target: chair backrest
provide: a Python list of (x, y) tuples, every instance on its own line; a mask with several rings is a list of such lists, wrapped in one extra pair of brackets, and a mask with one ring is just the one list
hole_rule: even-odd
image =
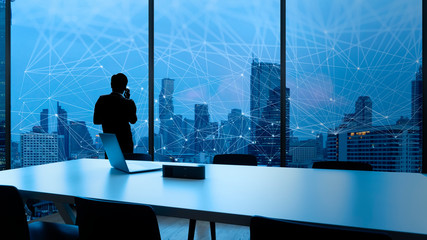
[(372, 166), (368, 163), (360, 162), (340, 161), (322, 161), (318, 162), (314, 162), (312, 166), (312, 168), (323, 169), (332, 169), (351, 170), (360, 170), (371, 171), (373, 170)]
[(324, 226), (280, 220), (257, 216), (251, 217), (250, 228), (250, 240), (257, 240), (280, 239), (298, 240), (301, 239), (314, 239), (343, 240), (341, 239), (350, 240), (368, 239), (373, 240), (391, 240), (391, 237), (383, 233), (361, 230), (346, 229), (337, 227)]
[(75, 199), (77, 215), (76, 222), (79, 227), (79, 231), (80, 239), (149, 239), (153, 239), (157, 240), (161, 239), (158, 225), (157, 218), (151, 206), (139, 204), (129, 204), (76, 197)]
[(254, 155), (246, 154), (222, 154), (218, 155), (215, 155), (213, 160), (213, 164), (223, 164), (236, 165), (240, 165), (257, 166), (257, 160), (255, 156)]
[(152, 158), (150, 154), (138, 153), (123, 153), (126, 160), (139, 160), (148, 161), (152, 161)]
[(16, 187), (12, 186), (0, 186), (0, 206), (1, 210), (0, 219), (0, 230), (2, 238), (7, 239), (22, 239), (29, 240), (29, 232), (28, 225), (25, 213), (24, 204), (19, 192)]

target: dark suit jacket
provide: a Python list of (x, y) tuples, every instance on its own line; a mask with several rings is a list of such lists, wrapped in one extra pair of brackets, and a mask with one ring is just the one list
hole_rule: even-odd
[(115, 133), (118, 140), (123, 153), (133, 153), (133, 143), (131, 129), (129, 123), (133, 124), (137, 121), (136, 110), (136, 106), (133, 100), (124, 98), (120, 93), (113, 92), (108, 95), (104, 95), (100, 96), (95, 106), (93, 121), (94, 121), (94, 124), (102, 124), (102, 128), (104, 133)]

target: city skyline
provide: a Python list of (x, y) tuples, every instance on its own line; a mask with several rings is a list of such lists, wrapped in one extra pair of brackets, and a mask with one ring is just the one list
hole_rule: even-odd
[[(421, 88), (410, 84), (422, 63), (422, 26), (421, 1), (344, 1), (327, 0), (323, 1), (286, 1), (286, 87), (290, 89), (289, 132), (302, 141), (316, 138), (320, 134), (326, 135), (339, 128), (346, 113), (348, 122), (361, 115), (353, 108), (359, 96), (368, 96), (372, 102), (372, 126), (390, 127), (403, 117), (410, 118), (412, 109), (411, 91)], [(91, 123), (93, 107), (98, 96), (109, 92), (109, 78), (113, 73), (122, 72), (128, 75), (131, 96), (137, 104), (139, 121), (133, 128), (137, 142), (148, 135), (148, 41), (148, 26), (145, 21), (148, 6), (130, 1), (120, 5), (112, 1), (70, 2), (65, 1), (37, 2), (14, 1), (12, 5), (13, 14), (12, 27), (12, 138), (17, 141), (21, 132), (29, 132), (44, 108), (53, 114), (58, 101), (67, 112), (69, 121), (84, 121), (93, 138), (101, 129)], [(165, 8), (155, 7), (155, 95), (155, 130), (157, 134), (169, 123), (165, 116), (159, 116), (160, 95), (162, 79), (174, 79), (173, 110), (181, 121), (190, 126), (195, 119), (195, 104), (207, 104), (211, 122), (220, 125), (234, 109), (240, 109), (242, 116), (251, 117), (251, 80), (253, 59), (258, 58), (262, 63), (280, 64), (280, 1), (225, 1), (221, 4), (204, 4), (197, 1), (176, 1)], [(50, 113), (49, 124), (58, 120)], [(98, 11), (93, 11), (93, 5), (99, 5)], [(262, 96), (268, 100), (269, 93)], [(113, 12), (113, 16), (104, 15)]]

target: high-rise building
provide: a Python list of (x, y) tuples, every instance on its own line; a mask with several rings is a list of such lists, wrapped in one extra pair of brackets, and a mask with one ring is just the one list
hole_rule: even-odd
[(356, 129), (362, 126), (367, 127), (372, 126), (372, 101), (369, 96), (359, 96), (355, 104), (355, 109), (354, 113), (349, 113), (344, 115), (342, 123), (339, 127), (341, 129), (345, 129), (352, 128)]
[(227, 147), (224, 153), (239, 154), (246, 154), (248, 150), (247, 151), (247, 147), (250, 142), (250, 123), (249, 118), (243, 115), (241, 109), (232, 109), (228, 116), (228, 121), (221, 124), (222, 126), (220, 139), (224, 139)]
[(70, 147), (70, 151), (72, 156), (75, 156), (75, 158), (88, 157), (92, 155), (95, 151), (93, 144), (93, 140), (84, 121), (70, 121), (69, 127), (70, 139), (69, 145)]
[[(28, 133), (24, 133), (20, 135), (21, 147), (21, 155), (22, 163), (23, 167), (51, 163), (66, 160), (60, 156), (60, 140), (56, 133), (49, 134), (49, 133), (30, 132)], [(34, 128), (41, 131), (41, 127), (39, 128)]]
[(210, 128), (209, 121), (210, 116), (208, 110), (208, 105), (206, 104), (195, 104), (195, 108), (194, 137), (194, 149), (196, 153), (200, 152), (204, 150), (203, 146), (203, 142), (207, 136), (208, 134), (208, 129)]
[(68, 159), (70, 157), (69, 140), (69, 133), (68, 118), (67, 113), (59, 104), (59, 102), (57, 102), (57, 134), (63, 136), (63, 151), (64, 157)]
[(5, 1), (0, 1), (0, 20), (0, 36), (0, 46), (2, 46), (0, 52), (0, 170), (6, 169), (6, 64), (6, 56), (5, 52), (6, 40), (6, 23), (5, 19), (6, 11), (6, 6)]
[(263, 110), (264, 110), (268, 103), (267, 103), (270, 95), (270, 91), (280, 86), (280, 77), (281, 75), (280, 64), (262, 62), (258, 62), (258, 60), (254, 59), (251, 66), (250, 87), (250, 109), (252, 140), (257, 141), (256, 132), (257, 126), (262, 119)]
[(363, 126), (372, 126), (372, 101), (369, 96), (359, 96), (355, 104), (355, 108), (354, 119), (357, 125), (358, 126), (362, 125)]
[(413, 121), (415, 125), (421, 125), (422, 121), (423, 93), (423, 85), (422, 70), (422, 66), (420, 66), (418, 72), (416, 73), (415, 80), (411, 82), (411, 111), (412, 121)]
[(160, 92), (158, 101), (159, 103), (159, 112), (160, 126), (159, 133), (162, 144), (161, 152), (165, 154), (175, 151), (177, 138), (178, 130), (177, 126), (174, 120), (174, 107), (173, 102), (174, 84), (174, 80), (169, 78), (162, 78), (162, 87)]
[(419, 139), (418, 126), (408, 125), (393, 125), (388, 126), (362, 127), (358, 129), (342, 129), (338, 132), (328, 134), (327, 143), (328, 160), (339, 161), (344, 161), (365, 162), (371, 164), (376, 171), (405, 172), (420, 172), (422, 158), (420, 149), (418, 146)]
[(416, 74), (415, 79), (411, 84), (411, 120), (413, 125), (418, 126), (420, 139), (419, 144), (420, 149), (422, 149), (423, 143), (423, 85), (422, 64), (419, 68), (418, 72)]
[(173, 96), (174, 90), (174, 80), (169, 78), (163, 78), (162, 81), (162, 87), (159, 96), (159, 119), (162, 120), (168, 120), (172, 118), (174, 114)]
[(290, 126), (290, 89), (286, 87), (285, 92), (286, 96), (285, 97), (285, 120), (286, 129), (285, 130), (286, 137), (285, 141), (286, 147), (285, 151), (286, 161), (289, 162), (291, 160), (289, 156), (291, 155), (289, 154), (290, 148), (290, 140), (292, 133)]
[(41, 113), (40, 114), (40, 125), (42, 128), (44, 132), (45, 133), (49, 133), (49, 128), (48, 109), (43, 109)]
[(280, 86), (269, 92), (269, 98), (266, 105), (263, 109), (261, 118), (256, 127), (256, 141), (250, 145), (249, 149), (249, 153), (257, 156), (258, 162), (262, 165), (280, 165), (281, 163), (280, 157), (281, 127), (280, 123), (281, 119), (280, 92)]

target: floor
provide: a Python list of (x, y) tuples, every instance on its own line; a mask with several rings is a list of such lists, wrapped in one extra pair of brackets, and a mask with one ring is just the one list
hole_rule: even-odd
[[(169, 217), (157, 216), (158, 220), (161, 236), (163, 240), (186, 240), (188, 237), (188, 228), (189, 220), (185, 219)], [(249, 227), (232, 225), (226, 224), (216, 223), (216, 235), (218, 240), (245, 240), (249, 239)], [(197, 221), (195, 236), (195, 240), (210, 240), (210, 229), (209, 222), (201, 221)], [(49, 222), (64, 223), (62, 219), (58, 213), (56, 213), (51, 215), (43, 217), (37, 220)]]

